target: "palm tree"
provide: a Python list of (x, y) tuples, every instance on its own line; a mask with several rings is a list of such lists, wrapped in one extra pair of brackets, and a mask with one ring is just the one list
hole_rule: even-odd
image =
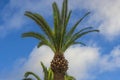
[(25, 15), (32, 19), (33, 20), (38, 24), (40, 28), (43, 32), (44, 33), (32, 32), (28, 32), (23, 34), (22, 37), (32, 37), (37, 39), (41, 42), (38, 43), (38, 48), (43, 45), (45, 45), (51, 48), (51, 49), (54, 53), (54, 56), (50, 66), (51, 66), (51, 68), (54, 74), (54, 80), (64, 80), (64, 76), (66, 72), (68, 69), (68, 61), (65, 59), (64, 54), (67, 49), (71, 46), (75, 44), (77, 44), (86, 45), (83, 43), (78, 41), (78, 39), (87, 34), (93, 32), (98, 32), (100, 31), (92, 28), (94, 27), (88, 27), (80, 29), (77, 33), (76, 30), (76, 29), (79, 23), (89, 14), (91, 13), (89, 12), (88, 12), (81, 18), (68, 30), (67, 31), (68, 25), (67, 27), (70, 18), (71, 16), (72, 11), (68, 11), (68, 0), (64, 0), (62, 6), (62, 10), (60, 11), (57, 4), (56, 3), (55, 1), (52, 5), (53, 10), (54, 24), (54, 29), (52, 29), (48, 23), (46, 21), (40, 14), (34, 13), (27, 11), (26, 10)]

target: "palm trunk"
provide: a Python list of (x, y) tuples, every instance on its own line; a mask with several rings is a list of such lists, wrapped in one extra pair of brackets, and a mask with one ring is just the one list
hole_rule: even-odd
[(54, 80), (65, 80), (64, 77), (65, 75), (62, 73), (54, 73)]
[(68, 62), (65, 58), (63, 54), (56, 54), (58, 55), (54, 55), (54, 57), (51, 63), (51, 68), (54, 74), (54, 80), (65, 80), (64, 77), (66, 72), (68, 68)]

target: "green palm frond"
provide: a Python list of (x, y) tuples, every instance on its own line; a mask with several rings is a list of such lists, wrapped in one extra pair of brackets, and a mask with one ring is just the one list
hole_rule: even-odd
[(76, 23), (70, 30), (71, 31), (67, 31), (69, 32), (65, 35), (67, 36), (71, 36), (74, 32), (78, 25), (86, 16), (90, 14), (90, 12), (87, 12), (83, 17), (79, 19)]
[(89, 33), (94, 32), (99, 32), (99, 30), (91, 30), (80, 33), (81, 31), (82, 30), (79, 31), (73, 35), (72, 36), (69, 40), (67, 40), (63, 48), (62, 49), (65, 53), (65, 50), (75, 43), (76, 40)]
[(67, 16), (68, 9), (67, 4), (68, 6), (68, 0), (64, 0), (62, 7), (61, 16), (63, 26), (65, 26), (65, 24)]
[[(66, 26), (67, 27), (69, 21), (72, 13), (72, 11), (70, 10), (66, 19), (65, 27)], [(66, 29), (66, 27), (64, 31), (65, 33)]]
[(71, 10), (68, 15), (67, 12), (68, 12), (67, 9), (68, 0), (64, 0), (61, 13), (61, 16), (57, 5), (54, 1), (53, 5), (53, 9), (54, 21), (54, 26), (55, 40), (56, 44), (57, 48), (56, 47), (57, 51), (60, 51), (61, 49), (64, 38), (65, 37), (63, 37), (66, 31), (66, 27), (69, 20), (68, 19), (70, 18), (71, 12)]
[(32, 72), (26, 72), (24, 76), (26, 78), (30, 75), (34, 76), (37, 80), (41, 80), (39, 76)]
[[(33, 32), (25, 32), (27, 33), (23, 33), (22, 36), (23, 37), (32, 37), (37, 39), (40, 40), (40, 41), (48, 46), (50, 46), (46, 44), (50, 41), (47, 40), (47, 38), (45, 38), (45, 36), (39, 33)], [(39, 44), (38, 44), (39, 46), (41, 45)]]
[(31, 78), (23, 78), (25, 79), (21, 79), (24, 80), (34, 80)]
[(47, 42), (48, 41), (46, 37), (45, 39), (45, 36), (39, 33), (33, 32), (25, 32), (27, 33), (23, 33), (22, 36), (23, 37), (32, 37), (42, 41)]
[(53, 78), (54, 76), (52, 71), (50, 67), (48, 70), (48, 78), (49, 80), (53, 80)]
[(86, 31), (81, 33), (81, 30), (79, 31), (72, 36), (72, 40), (74, 41), (78, 39), (83, 36), (92, 32), (99, 32), (99, 30), (92, 30)]
[(47, 68), (41, 61), (41, 65), (44, 73), (44, 80), (53, 80), (53, 73), (51, 69), (49, 68), (48, 70)]
[(44, 45), (45, 45), (51, 48), (51, 49), (55, 54), (56, 51), (54, 46), (49, 42), (46, 42), (42, 41), (40, 42), (39, 42), (37, 46), (38, 48)]
[(60, 13), (57, 5), (55, 1), (52, 6), (53, 7), (53, 11), (54, 23), (54, 33), (58, 33), (58, 29), (60, 28), (59, 24), (60, 26), (60, 21), (61, 21), (60, 17)]
[(26, 11), (25, 15), (34, 20), (40, 27), (46, 35), (51, 42), (53, 41), (53, 33), (50, 27), (46, 21), (40, 14), (34, 13), (27, 11)]
[(98, 30), (94, 30), (93, 27), (87, 27), (80, 30), (77, 31), (79, 32), (75, 32), (77, 28), (81, 21), (91, 13), (89, 12), (88, 12), (75, 23), (69, 30), (70, 31), (67, 31), (68, 27), (67, 28), (71, 15), (72, 11), (68, 11), (68, 0), (64, 0), (63, 2), (61, 12), (57, 5), (55, 1), (52, 5), (53, 13), (54, 28), (52, 31), (52, 29), (47, 22), (40, 14), (34, 13), (27, 11), (26, 10), (25, 15), (32, 19), (39, 25), (41, 30), (44, 32), (42, 36), (42, 34), (34, 33), (28, 32), (30, 33), (25, 33), (24, 32), (23, 37), (33, 37), (38, 39), (39, 40), (40, 40), (38, 44), (38, 48), (39, 47), (43, 45), (46, 45), (50, 47), (55, 54), (59, 54), (64, 53), (66, 49), (72, 45), (77, 44), (79, 44), (86, 45), (84, 44), (80, 41), (76, 42), (76, 40), (89, 33), (94, 32), (98, 32)]
[(59, 9), (55, 1), (52, 6), (53, 7), (53, 11), (54, 21), (54, 38), (55, 46), (56, 50), (59, 50), (60, 40), (60, 36), (59, 38), (60, 35), (61, 27), (60, 23), (61, 25), (61, 21)]
[(48, 45), (47, 44), (43, 42), (39, 42), (37, 46), (38, 48), (44, 45)]
[[(74, 33), (70, 32), (64, 37), (66, 37), (65, 42), (71, 39), (73, 35), (73, 34)], [(93, 27), (87, 27), (85, 28), (84, 28), (78, 31), (79, 33), (84, 31), (93, 29)]]
[(51, 41), (47, 40), (47, 38), (43, 35), (39, 33), (33, 32), (26, 32), (28, 33), (24, 33), (23, 32), (22, 37), (32, 37), (37, 39), (41, 41), (39, 42), (37, 47), (39, 48), (40, 46), (45, 45), (51, 48), (53, 52), (55, 52), (55, 48), (54, 47), (50, 42)]
[(80, 45), (86, 46), (86, 44), (82, 42), (73, 42), (73, 45), (78, 44), (82, 44)]
[(41, 65), (44, 73), (44, 80), (48, 80), (48, 74), (47, 67), (45, 67), (45, 66), (41, 61)]
[(68, 0), (64, 0), (63, 2), (61, 14), (61, 19), (62, 21), (61, 25), (62, 29), (61, 29), (60, 42), (60, 51), (63, 45), (64, 37), (66, 33), (67, 24), (69, 20), (68, 21), (66, 20), (70, 18), (71, 13), (70, 11), (68, 15), (68, 5), (67, 7), (68, 3)]
[[(91, 13), (89, 12), (87, 12), (83, 17), (79, 19), (73, 27), (65, 34), (65, 38), (63, 44), (65, 44), (68, 40), (69, 42), (69, 40), (72, 36), (74, 34), (75, 30), (80, 22), (87, 16)], [(85, 28), (84, 28), (80, 30), (81, 32), (88, 29), (92, 29), (92, 27), (87, 27)], [(65, 47), (67, 48), (66, 45)], [(71, 44), (72, 44), (72, 43), (71, 42)]]

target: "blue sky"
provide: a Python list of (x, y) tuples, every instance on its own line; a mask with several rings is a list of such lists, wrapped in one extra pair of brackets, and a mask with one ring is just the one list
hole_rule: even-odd
[[(119, 39), (120, 39), (120, 16), (119, 5), (120, 1), (119, 0), (115, 0), (114, 2), (111, 0), (101, 0), (103, 1), (95, 0), (73, 0), (75, 1), (69, 0), (69, 9), (74, 11), (73, 12), (70, 20), (69, 27), (70, 27), (83, 15), (88, 11), (91, 11), (91, 14), (86, 18), (83, 21), (78, 27), (76, 31), (82, 27), (94, 26), (95, 28), (100, 30), (100, 33), (96, 33), (87, 35), (81, 38), (80, 40), (87, 44), (87, 46), (82, 46), (78, 45), (70, 47), (65, 53), (66, 58), (69, 60), (69, 68), (68, 73), (76, 77), (77, 80), (120, 80), (120, 43)], [(41, 32), (38, 26), (31, 20), (25, 16), (24, 15), (25, 10), (39, 13), (45, 17), (45, 18), (52, 27), (53, 25), (52, 12), (52, 8), (51, 4), (55, 1), (56, 1), (61, 8), (62, 0), (52, 0), (47, 1), (43, 0), (1, 0), (0, 3), (0, 56), (0, 80), (20, 80), (23, 78), (24, 72), (28, 71), (32, 71), (38, 74), (42, 77), (42, 72), (39, 61), (43, 61), (48, 68), (50, 64), (49, 64), (53, 56), (52, 52), (48, 47), (44, 46), (38, 49), (36, 46), (38, 42), (38, 40), (30, 38), (24, 38), (26, 39), (21, 38), (21, 34), (28, 31), (37, 31)]]

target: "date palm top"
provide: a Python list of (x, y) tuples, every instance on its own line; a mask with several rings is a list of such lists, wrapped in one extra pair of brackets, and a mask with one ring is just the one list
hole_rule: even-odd
[(67, 8), (68, 2), (68, 0), (64, 0), (62, 8), (62, 10), (60, 11), (57, 4), (56, 3), (55, 1), (52, 5), (53, 10), (54, 24), (54, 28), (52, 29), (51, 27), (44, 18), (40, 14), (34, 13), (27, 11), (26, 10), (25, 15), (32, 19), (33, 20), (38, 24), (40, 28), (43, 32), (44, 33), (32, 32), (28, 32), (23, 34), (22, 36), (25, 37), (32, 37), (37, 39), (41, 42), (38, 43), (38, 47), (43, 46), (41, 45), (45, 45), (49, 47), (50, 47), (55, 54), (62, 54), (72, 45), (76, 44), (80, 44), (85, 45), (84, 43), (78, 41), (78, 39), (87, 34), (93, 32), (99, 32), (98, 30), (94, 29), (92, 28), (94, 27), (88, 27), (80, 29), (77, 33), (76, 30), (76, 29), (79, 23), (89, 14), (91, 13), (89, 12), (88, 12), (81, 18), (68, 30), (67, 31), (69, 21), (71, 16), (72, 11), (68, 11), (68, 6)]

